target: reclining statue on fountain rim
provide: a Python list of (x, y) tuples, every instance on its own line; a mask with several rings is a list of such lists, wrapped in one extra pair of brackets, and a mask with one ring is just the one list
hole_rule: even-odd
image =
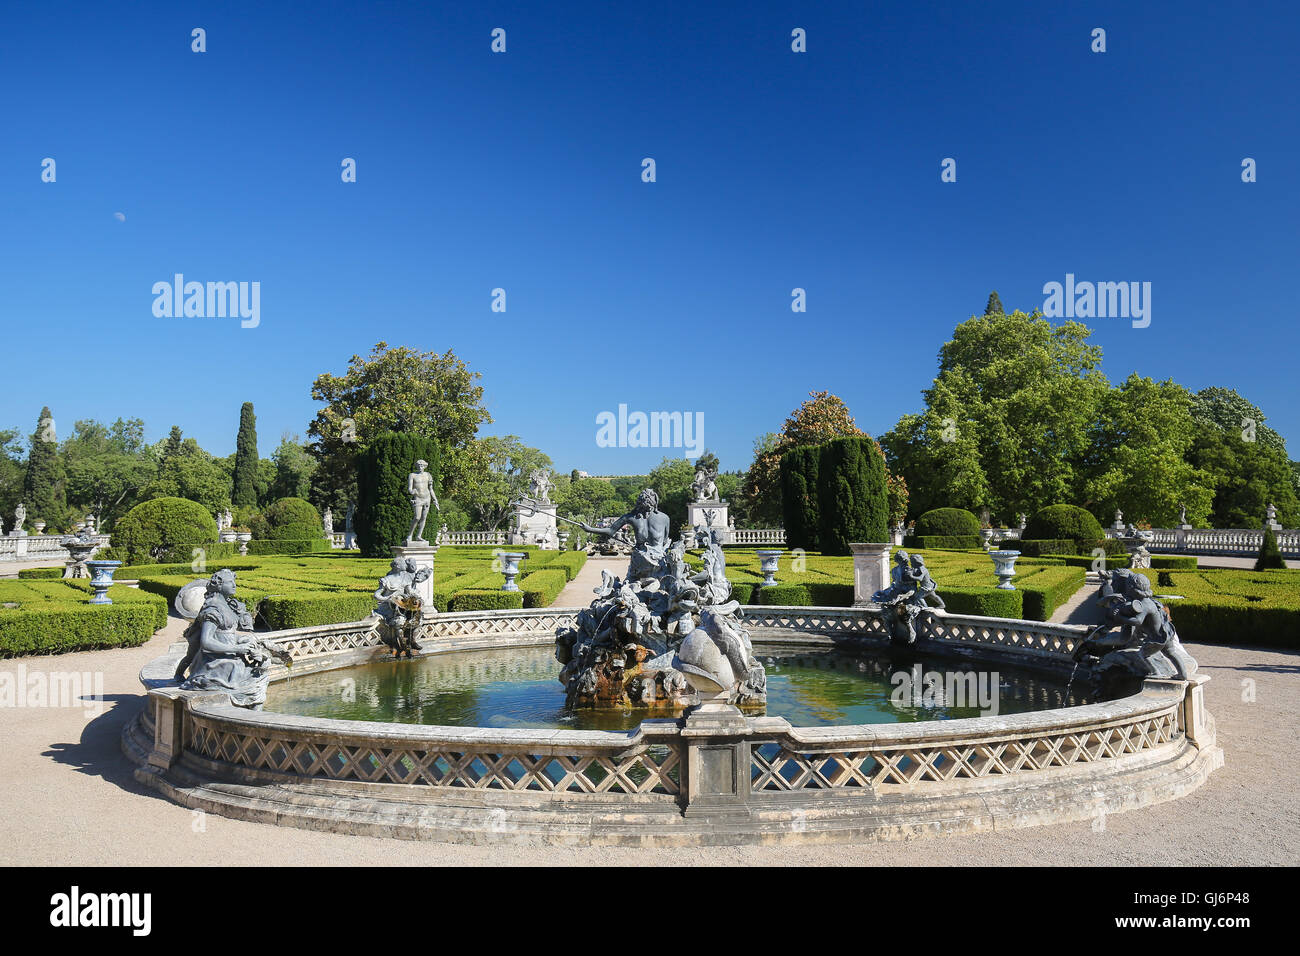
[(1168, 608), (1156, 599), (1147, 576), (1128, 569), (1119, 569), (1103, 573), (1097, 601), (1102, 605), (1105, 620), (1080, 641), (1073, 654), (1075, 660), (1088, 662), (1099, 686), (1103, 686), (1120, 676), (1187, 680), (1197, 672), (1197, 662), (1183, 647), (1175, 629)]

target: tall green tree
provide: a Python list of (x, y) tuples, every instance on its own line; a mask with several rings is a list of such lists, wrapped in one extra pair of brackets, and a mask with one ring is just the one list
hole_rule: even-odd
[(38, 420), (36, 430), (31, 434), (27, 466), (23, 487), (23, 498), (30, 520), (43, 519), (53, 525), (63, 525), (67, 516), (64, 469), (59, 458), (55, 424), (49, 408), (44, 406)]
[(939, 354), (939, 375), (923, 394), (927, 408), (921, 416), (906, 416), (881, 439), (893, 471), (902, 473), (911, 492), (911, 513), (949, 505), (977, 511), (985, 506), (1006, 520), (1020, 512), (1032, 513), (1049, 504), (1073, 500), (1080, 481), (1075, 464), (1088, 446), (1108, 384), (1100, 369), (1101, 349), (1088, 343), (1089, 329), (1076, 321), (1053, 325), (1039, 314), (1011, 313), (976, 316), (958, 326)]
[(988, 298), (984, 315), (1004, 314), (1005, 311), (997, 291), (995, 290), (990, 293)]
[(530, 473), (539, 468), (550, 469), (552, 459), (540, 450), (524, 444), (517, 435), (489, 436), (471, 441), (462, 454), (461, 485), (454, 499), (474, 516), (479, 528), (495, 530), (514, 513), (514, 502), (530, 492)]
[(311, 480), (317, 466), (315, 461), (296, 435), (292, 436), (286, 432), (272, 455), (274, 473), (268, 494), (272, 501), (287, 497), (310, 498)]
[(386, 342), (378, 342), (368, 356), (353, 355), (343, 376), (322, 373), (313, 381), (312, 398), (324, 404), (309, 427), (309, 449), (318, 466), (313, 481), (313, 499), (319, 507), (331, 506), (337, 511), (355, 496), (356, 455), (374, 436), (387, 431), (419, 435), (436, 441), (442, 455), (441, 478), (446, 495), (460, 500), (463, 483), (474, 480), (468, 473), (484, 469), (487, 458), (471, 445), (480, 425), (493, 421), (484, 404), (478, 375), (449, 349), (446, 353), (422, 352), (405, 347), (389, 348)]
[(1191, 395), (1173, 380), (1158, 382), (1133, 374), (1119, 387), (1105, 394), (1089, 448), (1081, 460), (1081, 492), (1076, 500), (1105, 524), (1118, 508), (1129, 518), (1161, 527), (1174, 527), (1185, 503), (1190, 522), (1205, 524), (1214, 495), (1211, 477), (1185, 459), (1197, 431), (1191, 415)]
[(820, 526), (818, 502), (818, 470), (821, 454), (819, 446), (800, 445), (787, 450), (781, 458), (780, 469), (784, 525), (788, 547), (817, 551)]
[(252, 402), (244, 402), (241, 407), (239, 428), (237, 434), (233, 476), (232, 503), (237, 506), (254, 506), (258, 504), (258, 454), (256, 432), (256, 421)]

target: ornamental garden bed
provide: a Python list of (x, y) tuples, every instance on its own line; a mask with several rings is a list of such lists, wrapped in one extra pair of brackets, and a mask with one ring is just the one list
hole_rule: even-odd
[(0, 581), (0, 657), (39, 654), (53, 654), (112, 647), (134, 647), (144, 643), (167, 621), (167, 603), (162, 597), (118, 585), (107, 590), (113, 605), (89, 605), (91, 593), (87, 580), (36, 581)]
[(1165, 570), (1154, 569), (1142, 572), (1150, 579), (1157, 595), (1180, 595), (1164, 599), (1181, 640), (1220, 644), (1246, 644), (1300, 649), (1300, 570), (1280, 570), (1260, 571), (1227, 569)]

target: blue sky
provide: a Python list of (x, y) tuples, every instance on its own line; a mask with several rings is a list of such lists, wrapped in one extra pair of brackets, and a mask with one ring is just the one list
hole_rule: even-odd
[[(665, 451), (596, 447), (596, 414), (608, 409), (701, 411), (706, 441), (728, 470), (747, 466), (755, 436), (775, 429), (811, 389), (829, 389), (846, 399), (862, 427), (878, 435), (920, 404), (942, 342), (997, 289), (1008, 309), (1041, 307), (1046, 281), (1151, 281), (1151, 326), (1136, 330), (1125, 318), (1092, 321), (1112, 382), (1134, 371), (1193, 387), (1233, 386), (1261, 407), (1297, 456), (1300, 430), (1295, 384), (1299, 132), (1294, 104), (1300, 69), (1294, 4), (1099, 3), (203, 4), (7, 4), (0, 20), (0, 101), (5, 119), (0, 162), (0, 296), (5, 362), (0, 425), (32, 432), (42, 403), (50, 405), (62, 436), (77, 418), (143, 417), (151, 441), (177, 424), (217, 455), (233, 451), (240, 402), (255, 402), (262, 454), (312, 419), (311, 380), (380, 341), (460, 354), (481, 375), (496, 434), (517, 433), (563, 467), (603, 474), (647, 471)], [(260, 325), (243, 329), (235, 318), (155, 318), (151, 286), (179, 272), (189, 280), (261, 282)], [(207, 53), (191, 53), (191, 28), (207, 30)], [(1241, 182), (1242, 158), (1258, 161), (1258, 183)], [(357, 183), (340, 182), (342, 158), (356, 158)], [(807, 313), (790, 312), (792, 288), (806, 289)], [(957, 182), (939, 181), (943, 158), (957, 159)], [(1090, 52), (1092, 28), (1107, 30), (1107, 52)], [(808, 53), (791, 52), (793, 28), (806, 29)], [(41, 183), (42, 158), (56, 159), (57, 182)], [(507, 52), (489, 51), (494, 27), (506, 29)], [(642, 158), (656, 159), (657, 182), (641, 182)], [(506, 289), (507, 312), (491, 312), (491, 290)]]

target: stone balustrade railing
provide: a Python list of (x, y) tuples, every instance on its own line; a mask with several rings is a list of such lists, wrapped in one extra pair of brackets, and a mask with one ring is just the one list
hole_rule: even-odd
[[(14, 535), (0, 536), (0, 561), (32, 561), (48, 559), (66, 559), (71, 556), (62, 543), (65, 536), (58, 534), (29, 535), (24, 536)], [(110, 545), (111, 535), (97, 535), (94, 539), (102, 550)]]
[(504, 546), (507, 542), (507, 534), (503, 531), (465, 531), (453, 532), (449, 531), (438, 535), (437, 540), (438, 545), (463, 546), (488, 545), (499, 545)]
[[(1232, 556), (1255, 556), (1263, 545), (1264, 529), (1222, 529), (1162, 528), (1149, 530), (1152, 537), (1146, 548), (1151, 552)], [(1288, 558), (1300, 558), (1300, 530), (1286, 529), (1274, 530), (1280, 552)], [(1108, 537), (1122, 537), (1122, 532), (1112, 527), (1107, 529)]]
[(726, 543), (738, 545), (784, 545), (786, 541), (786, 534), (784, 529), (737, 529), (728, 531), (724, 539)]

